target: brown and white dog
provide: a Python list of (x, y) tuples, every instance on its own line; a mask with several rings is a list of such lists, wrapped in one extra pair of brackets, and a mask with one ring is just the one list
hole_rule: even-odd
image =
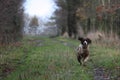
[(81, 43), (78, 47), (77, 50), (77, 59), (80, 64), (84, 65), (84, 63), (88, 60), (89, 54), (89, 44), (91, 44), (91, 40), (88, 38), (83, 38), (81, 37), (77, 39), (82, 42)]

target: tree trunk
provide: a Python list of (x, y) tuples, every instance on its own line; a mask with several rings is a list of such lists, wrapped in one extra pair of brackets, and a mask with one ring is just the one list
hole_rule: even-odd
[(67, 4), (68, 4), (68, 15), (67, 19), (68, 31), (69, 37), (71, 37), (76, 38), (77, 34), (77, 28), (76, 24), (77, 26), (76, 21), (76, 13), (77, 7), (75, 7), (74, 3), (71, 2), (70, 4), (69, 0)]

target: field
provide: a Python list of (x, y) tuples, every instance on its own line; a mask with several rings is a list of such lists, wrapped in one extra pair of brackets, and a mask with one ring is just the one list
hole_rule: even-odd
[(115, 46), (102, 44), (93, 42), (90, 46), (90, 58), (86, 66), (79, 66), (81, 65), (77, 62), (76, 55), (76, 48), (79, 44), (80, 42), (77, 40), (71, 39), (67, 39), (60, 37), (55, 38), (37, 37), (27, 37), (22, 40), (22, 41), (8, 46), (0, 47), (0, 80), (120, 80), (120, 46), (118, 47)]

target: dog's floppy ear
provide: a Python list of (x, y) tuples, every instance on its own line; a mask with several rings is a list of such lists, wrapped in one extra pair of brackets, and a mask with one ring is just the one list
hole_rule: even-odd
[(79, 37), (78, 40), (83, 41), (83, 38), (81, 37)]
[(88, 38), (86, 39), (89, 44), (93, 43), (92, 42), (91, 39)]

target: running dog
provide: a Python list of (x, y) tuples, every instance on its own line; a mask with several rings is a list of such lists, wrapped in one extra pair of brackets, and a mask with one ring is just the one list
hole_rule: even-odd
[(82, 43), (78, 46), (77, 51), (77, 59), (80, 64), (84, 65), (84, 63), (88, 60), (89, 54), (89, 44), (91, 44), (91, 40), (89, 38), (85, 38), (79, 37), (78, 40)]

